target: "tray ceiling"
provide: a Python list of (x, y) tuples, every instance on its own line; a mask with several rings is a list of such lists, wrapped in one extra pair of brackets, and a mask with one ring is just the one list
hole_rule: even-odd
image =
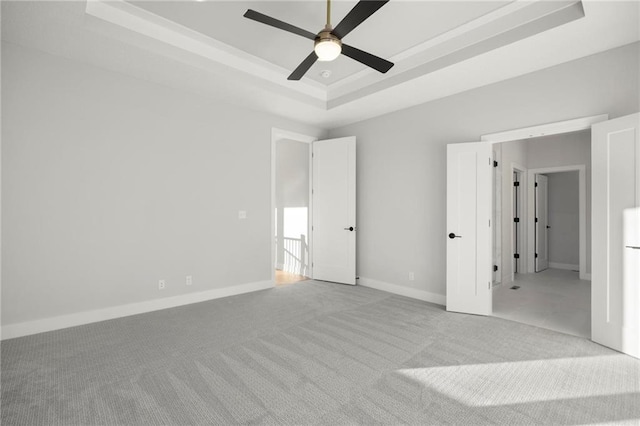
[[(636, 1), (560, 0), (468, 1), (392, 0), (344, 39), (350, 44), (390, 60), (396, 64), (387, 74), (381, 74), (345, 57), (331, 63), (319, 63), (299, 82), (288, 81), (287, 76), (310, 51), (309, 40), (242, 18), (244, 11), (250, 8), (312, 31), (320, 29), (324, 19), (325, 1), (177, 1), (80, 0), (76, 1), (4, 1), (0, 3), (2, 10), (2, 40), (172, 87), (327, 128), (337, 127), (539, 70), (640, 40), (640, 3)], [(355, 4), (354, 0), (344, 0), (333, 3), (333, 23), (338, 22)], [(329, 80), (318, 75), (323, 68), (333, 71)]]
[[(324, 27), (326, 12), (326, 1), (253, 1), (249, 2), (209, 1), (194, 2), (176, 1), (130, 1), (136, 6), (271, 63), (292, 71), (313, 49), (313, 41), (246, 19), (242, 16), (247, 9), (252, 9), (307, 30), (316, 33)], [(479, 18), (513, 1), (431, 1), (427, 2), (405, 1), (390, 1), (345, 38), (346, 43), (384, 58), (390, 58), (446, 32)], [(363, 70), (365, 66), (343, 56), (332, 62), (317, 62), (308, 73), (308, 77), (324, 85), (328, 85)], [(334, 27), (353, 7), (357, 1), (332, 1), (332, 23)], [(330, 77), (324, 78), (319, 74), (324, 70), (332, 71)]]

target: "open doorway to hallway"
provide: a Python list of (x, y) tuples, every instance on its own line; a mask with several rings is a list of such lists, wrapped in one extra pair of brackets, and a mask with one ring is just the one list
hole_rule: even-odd
[(501, 201), (495, 206), (502, 209), (502, 213), (493, 216), (500, 219), (501, 238), (497, 240), (496, 268), (501, 271), (499, 283), (494, 283), (493, 300), (493, 312), (495, 316), (588, 338), (591, 334), (590, 235), (590, 193), (591, 131), (585, 131), (500, 143), (494, 148), (499, 168)]
[(276, 285), (287, 285), (308, 279), (310, 274), (309, 255), (309, 191), (310, 185), (309, 170), (310, 143), (292, 140), (282, 139), (275, 142), (275, 236), (275, 273), (274, 277)]

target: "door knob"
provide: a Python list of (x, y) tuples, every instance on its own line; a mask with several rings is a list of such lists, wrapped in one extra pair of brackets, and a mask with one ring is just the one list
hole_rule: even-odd
[(454, 234), (456, 233), (451, 233), (448, 235), (450, 239), (458, 238), (462, 238), (462, 236), (458, 236)]
[(351, 227), (345, 228), (344, 229), (344, 230), (353, 231), (354, 231), (355, 228), (352, 226)]
[(627, 248), (636, 249), (640, 250), (640, 246), (626, 246)]

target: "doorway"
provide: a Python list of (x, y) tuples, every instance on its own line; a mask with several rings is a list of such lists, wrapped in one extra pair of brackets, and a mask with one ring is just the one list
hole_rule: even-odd
[[(550, 226), (548, 224), (549, 207), (548, 204), (548, 176), (544, 174), (535, 174), (534, 177), (535, 182), (534, 187), (534, 205), (535, 212), (534, 229), (535, 251), (534, 260), (535, 268), (535, 272), (540, 272), (549, 268), (549, 257), (548, 253), (549, 247), (548, 234)], [(577, 214), (575, 218), (577, 221)]]
[(580, 272), (580, 217), (579, 194), (580, 186), (579, 171), (569, 171), (539, 174), (535, 174), (536, 183), (534, 196), (536, 208), (535, 234), (536, 244), (535, 272), (540, 272), (549, 268), (569, 270), (576, 272)]
[(586, 338), (590, 338), (590, 282), (582, 278), (588, 275), (586, 268), (587, 170), (586, 165), (590, 163), (590, 130), (502, 143), (495, 151), (500, 154), (498, 161), (508, 178), (503, 179), (503, 210), (503, 222), (498, 225), (506, 235), (503, 239), (506, 254), (503, 258), (505, 285), (495, 287), (493, 293), (493, 314), (498, 317), (554, 330)]
[(284, 285), (291, 284), (308, 279), (309, 273), (309, 200), (309, 165), (308, 161), (310, 145), (306, 143), (293, 140), (283, 139), (276, 142), (276, 166), (275, 173), (276, 177), (275, 194), (276, 201), (275, 218), (275, 240), (276, 250), (275, 281), (276, 285)]
[(276, 286), (288, 285), (307, 280), (311, 277), (311, 237), (310, 233), (311, 215), (311, 182), (310, 174), (311, 144), (315, 138), (283, 131), (274, 132), (272, 139), (272, 234), (273, 238), (272, 261), (272, 277)]
[(271, 239), (272, 280), (275, 285), (292, 283), (307, 279), (319, 280), (352, 285), (356, 284), (356, 157), (356, 137), (349, 137), (321, 140), (313, 137), (273, 128), (271, 144)]
[[(640, 151), (640, 112), (609, 120), (608, 115), (595, 116), (519, 129), (483, 136), (480, 142), (447, 145), (447, 230), (449, 238), (447, 249), (447, 290), (446, 307), (448, 311), (486, 315), (493, 313), (493, 299), (485, 297), (491, 290), (490, 273), (491, 257), (482, 254), (492, 252), (491, 233), (476, 233), (476, 238), (466, 240), (452, 231), (460, 226), (463, 209), (459, 201), (463, 193), (479, 200), (491, 200), (491, 174), (485, 173), (492, 164), (491, 145), (498, 143), (586, 130), (594, 133), (588, 140), (589, 156), (579, 168), (580, 192), (580, 235), (588, 238), (581, 238), (579, 259), (580, 265), (579, 278), (591, 279), (591, 235), (586, 232), (593, 230), (593, 283), (589, 303), (592, 329), (586, 334), (595, 342), (635, 357), (640, 357), (640, 330), (638, 318), (640, 299), (637, 289), (640, 242), (640, 208), (637, 203), (640, 198), (640, 160), (636, 154)], [(464, 269), (469, 260), (455, 254), (465, 252), (471, 252), (480, 267), (465, 280), (472, 285), (460, 286), (460, 271)], [(477, 222), (491, 228), (491, 211), (486, 212), (483, 207), (480, 215), (475, 211), (466, 211), (466, 223)], [(557, 151), (552, 155), (546, 155), (545, 160), (556, 162), (568, 160), (565, 151)], [(534, 193), (529, 189), (527, 199), (527, 213), (531, 210)], [(591, 226), (591, 212), (586, 210), (586, 206), (593, 207), (593, 226)], [(533, 270), (532, 256), (528, 256), (530, 260), (528, 270)], [(544, 272), (526, 275), (540, 277), (548, 272)], [(541, 173), (561, 170), (536, 170)], [(591, 188), (591, 174), (593, 174), (593, 192)], [(474, 158), (478, 160), (475, 165), (469, 160)], [(528, 229), (533, 228), (532, 222), (528, 221)], [(527, 251), (534, 244), (527, 242)], [(535, 172), (529, 169), (526, 177)], [(469, 166), (477, 166), (469, 173)]]

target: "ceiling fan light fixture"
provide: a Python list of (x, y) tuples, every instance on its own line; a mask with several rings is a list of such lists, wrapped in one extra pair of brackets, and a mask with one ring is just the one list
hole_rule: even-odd
[(336, 36), (327, 31), (322, 31), (315, 40), (314, 49), (319, 61), (333, 61), (341, 54), (342, 48), (342, 43)]
[(245, 12), (244, 17), (300, 36), (314, 41), (314, 49), (286, 79), (292, 81), (299, 81), (317, 61), (332, 61), (342, 54), (382, 73), (386, 73), (394, 64), (386, 60), (343, 43), (340, 40), (361, 24), (390, 0), (360, 0), (333, 30), (331, 23), (331, 0), (327, 0), (326, 26), (317, 34), (249, 9)]

